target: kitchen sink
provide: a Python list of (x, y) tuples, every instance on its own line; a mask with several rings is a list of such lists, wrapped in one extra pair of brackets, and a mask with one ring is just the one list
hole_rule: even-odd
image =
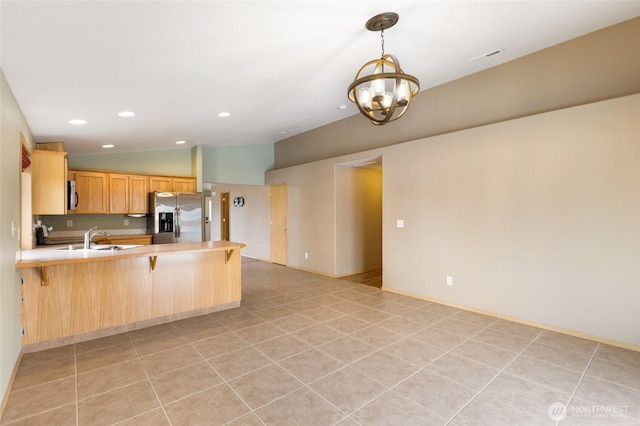
[(124, 250), (143, 246), (141, 245), (126, 245), (123, 244), (119, 245), (98, 245), (94, 246), (89, 250), (109, 250), (113, 251), (120, 250)]
[[(128, 245), (124, 244), (118, 245), (102, 245), (96, 244), (87, 250), (92, 251), (112, 251), (125, 250), (129, 249), (144, 246), (142, 245)], [(73, 245), (59, 248), (55, 250), (84, 250), (82, 244)]]

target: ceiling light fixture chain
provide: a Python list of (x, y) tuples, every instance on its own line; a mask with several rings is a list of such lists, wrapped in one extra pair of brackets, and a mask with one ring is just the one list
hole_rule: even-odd
[(387, 12), (375, 16), (368, 21), (365, 26), (370, 31), (381, 31), (381, 58), (367, 62), (357, 73), (355, 79), (348, 88), (348, 99), (355, 103), (360, 111), (364, 115), (375, 125), (383, 125), (388, 122), (397, 120), (406, 112), (412, 99), (419, 91), (419, 82), (417, 78), (404, 73), (397, 58), (390, 54), (385, 54), (384, 45), (384, 30), (389, 28), (396, 24), (399, 18), (398, 14), (391, 12)]

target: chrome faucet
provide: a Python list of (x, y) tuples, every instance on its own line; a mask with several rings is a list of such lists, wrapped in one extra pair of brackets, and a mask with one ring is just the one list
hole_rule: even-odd
[(95, 236), (101, 235), (104, 236), (109, 236), (112, 234), (108, 232), (99, 231), (94, 233), (91, 232), (98, 228), (95, 226), (91, 228), (84, 234), (84, 241), (83, 248), (86, 250), (90, 249), (92, 240)]

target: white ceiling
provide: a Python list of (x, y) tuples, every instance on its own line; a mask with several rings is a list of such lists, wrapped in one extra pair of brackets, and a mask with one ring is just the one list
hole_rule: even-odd
[[(115, 144), (109, 152), (122, 152), (175, 149), (177, 140), (185, 140), (187, 145), (237, 145), (271, 143), (357, 113), (356, 109), (347, 99), (347, 87), (362, 64), (380, 56), (380, 34), (367, 31), (363, 25), (371, 17), (381, 12), (393, 11), (401, 15), (398, 24), (385, 32), (385, 52), (398, 56), (404, 71), (419, 78), (423, 90), (640, 15), (640, 1), (339, 1), (262, 1), (1, 1), (0, 6), (0, 64), (37, 142), (64, 140), (67, 151), (74, 154), (106, 152), (100, 145)], [(499, 48), (504, 52), (475, 62), (470, 59)], [(116, 113), (127, 109), (136, 113), (134, 118), (119, 118)], [(72, 126), (67, 122), (77, 117), (88, 121), (84, 126)], [(233, 114), (224, 120), (216, 115), (224, 110)]]

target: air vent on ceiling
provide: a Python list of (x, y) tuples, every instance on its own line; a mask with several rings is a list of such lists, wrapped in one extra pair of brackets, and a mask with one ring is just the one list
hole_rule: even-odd
[(503, 52), (503, 49), (500, 48), (483, 54), (476, 57), (470, 59), (471, 62), (475, 61), (489, 57), (493, 56), (502, 52)]

